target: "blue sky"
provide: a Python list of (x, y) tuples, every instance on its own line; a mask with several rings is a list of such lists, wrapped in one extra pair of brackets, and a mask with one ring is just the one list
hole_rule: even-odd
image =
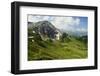
[(88, 27), (87, 29), (88, 25), (88, 17), (84, 17), (72, 16), (60, 16), (46, 15), (28, 15), (28, 22), (35, 22), (42, 21), (46, 20), (52, 23), (56, 28), (61, 29), (66, 31), (77, 32), (83, 32), (81, 33), (87, 32)]

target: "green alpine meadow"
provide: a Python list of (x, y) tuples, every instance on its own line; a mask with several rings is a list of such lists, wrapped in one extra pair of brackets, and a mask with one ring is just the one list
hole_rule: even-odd
[(28, 15), (28, 33), (27, 32), (28, 36), (27, 38), (28, 42), (28, 61), (45, 60), (53, 60), (74, 59), (84, 59), (88, 58), (88, 39), (87, 26), (88, 18), (86, 17), (76, 17), (61, 16), (45, 15)]

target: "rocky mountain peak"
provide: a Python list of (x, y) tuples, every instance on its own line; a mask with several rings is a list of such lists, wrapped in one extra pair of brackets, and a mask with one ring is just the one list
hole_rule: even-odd
[(40, 21), (35, 23), (34, 22), (33, 31), (34, 31), (40, 35), (43, 40), (48, 39), (55, 39), (61, 35), (62, 34), (58, 35), (60, 32), (53, 24), (48, 21)]

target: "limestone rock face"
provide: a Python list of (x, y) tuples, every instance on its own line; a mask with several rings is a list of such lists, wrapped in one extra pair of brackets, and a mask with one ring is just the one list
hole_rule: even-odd
[(33, 32), (35, 32), (39, 34), (43, 40), (51, 39), (54, 40), (59, 40), (61, 35), (61, 33), (53, 24), (48, 21), (41, 21), (37, 22), (32, 24), (33, 23), (29, 23), (29, 27), (30, 25), (33, 30)]

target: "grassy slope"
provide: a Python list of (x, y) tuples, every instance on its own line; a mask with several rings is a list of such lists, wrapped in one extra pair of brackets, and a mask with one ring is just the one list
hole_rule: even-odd
[(88, 53), (87, 52), (87, 48), (86, 44), (85, 44), (81, 41), (78, 40), (74, 38), (70, 38), (72, 39), (68, 42), (62, 42), (58, 41), (52, 42), (45, 41), (45, 42), (43, 41), (40, 43), (44, 45), (42, 46), (39, 45), (41, 44), (37, 44), (39, 43), (29, 41), (28, 44), (29, 45), (28, 48), (28, 60), (46, 60), (61, 59), (73, 59), (86, 58)]

